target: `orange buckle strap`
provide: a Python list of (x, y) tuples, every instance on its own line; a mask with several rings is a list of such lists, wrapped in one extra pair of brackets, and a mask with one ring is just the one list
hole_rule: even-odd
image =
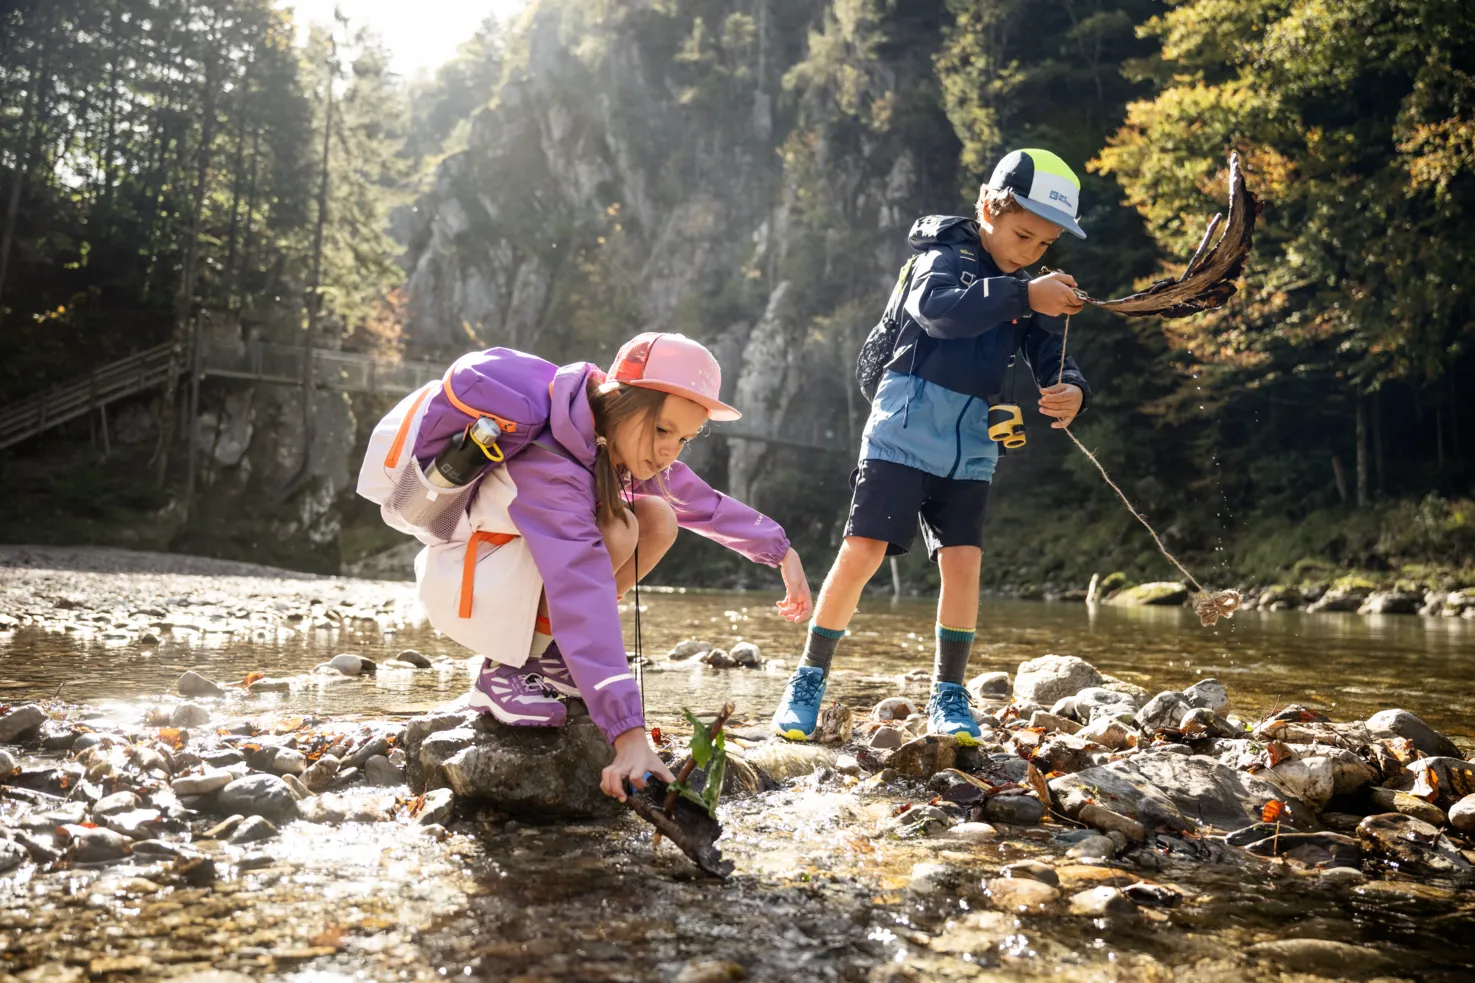
[(392, 470), (397, 467), (407, 439), (410, 426), (416, 416), (421, 405), (434, 387), (432, 383), (423, 387), (416, 396), (400, 425), (395, 438), (384, 461), (385, 468)]
[(455, 367), (454, 363), (447, 371), (443, 379), (443, 390), (449, 402), (459, 411), (475, 420), (481, 417), (487, 417), (495, 422), (503, 433), (517, 433), (517, 424), (513, 421), (507, 420), (496, 415), (476, 409), (460, 400), (455, 393), (451, 384), (451, 377)]
[(514, 534), (474, 531), (467, 544), (463, 564), (463, 573), (459, 601), (458, 616), (463, 619), (471, 618), (474, 588), (475, 567), (479, 554), (479, 548), (484, 542), (497, 548), (519, 537)]

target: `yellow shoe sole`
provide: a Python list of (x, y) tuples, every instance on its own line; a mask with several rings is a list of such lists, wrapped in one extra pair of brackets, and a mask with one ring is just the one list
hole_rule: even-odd
[(775, 728), (775, 733), (779, 736), (792, 741), (808, 741), (811, 736), (797, 729), (783, 730)]
[(956, 744), (960, 746), (971, 747), (981, 746), (981, 741), (965, 731), (953, 733)]

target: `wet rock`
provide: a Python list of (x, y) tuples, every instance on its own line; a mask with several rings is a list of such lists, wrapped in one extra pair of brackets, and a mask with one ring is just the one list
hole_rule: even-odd
[(1178, 724), (1186, 739), (1197, 740), (1208, 738), (1231, 738), (1243, 732), (1235, 729), (1230, 723), (1209, 708), (1196, 708), (1186, 712)]
[(175, 858), (181, 856), (184, 852), (182, 847), (176, 844), (156, 839), (145, 839), (134, 843), (132, 853), (135, 858), (149, 860), (165, 858)]
[(127, 856), (131, 850), (129, 838), (112, 830), (71, 825), (58, 827), (58, 838), (66, 847), (73, 860), (80, 863), (102, 863), (120, 860)]
[(1260, 610), (1278, 611), (1289, 610), (1299, 607), (1304, 601), (1302, 593), (1298, 587), (1281, 585), (1275, 585), (1267, 588), (1261, 593), (1254, 606)]
[(1375, 808), (1381, 813), (1397, 813), (1415, 818), (1436, 827), (1445, 824), (1447, 817), (1443, 810), (1427, 801), (1410, 794), (1387, 788), (1373, 788), (1370, 793), (1370, 800)]
[(413, 649), (406, 649), (397, 654), (395, 658), (397, 661), (411, 665), (417, 668), (432, 668), (432, 661), (418, 651)]
[(870, 747), (877, 750), (890, 750), (900, 747), (906, 740), (908, 735), (898, 728), (882, 726), (874, 731), (869, 742)]
[[(439, 731), (429, 735), (418, 744), (418, 753), (409, 755), (407, 765), (407, 778), (410, 782), (412, 791), (423, 792), (430, 789), (448, 787), (449, 782), (444, 769), (445, 762), (475, 744), (478, 732), (468, 725)], [(420, 784), (416, 786), (414, 776), (419, 772)]]
[(224, 688), (194, 671), (187, 671), (178, 679), (177, 690), (182, 696), (191, 697), (218, 697), (224, 695)]
[(1330, 761), (1333, 772), (1334, 796), (1349, 795), (1378, 780), (1380, 776), (1378, 769), (1354, 752), (1338, 748), (1326, 748), (1323, 755)]
[(564, 728), (556, 729), (507, 727), (486, 716), (471, 725), (474, 741), (441, 764), (448, 784), (456, 796), (486, 802), (506, 812), (569, 818), (609, 815), (620, 806), (600, 791), (600, 772), (612, 759), (612, 751), (586, 713), (572, 717)]
[(848, 743), (853, 735), (855, 714), (851, 708), (835, 703), (821, 711), (812, 740), (818, 743), (832, 745)]
[(1083, 891), (1072, 896), (1069, 900), (1070, 914), (1089, 917), (1134, 916), (1139, 914), (1137, 907), (1131, 899), (1119, 889), (1108, 886), (1101, 886)]
[(1349, 887), (1367, 882), (1367, 874), (1355, 867), (1332, 867), (1321, 872), (1318, 879), (1321, 884), (1330, 887)]
[(725, 960), (693, 960), (682, 967), (674, 979), (673, 983), (740, 983), (748, 979), (747, 971), (740, 964)]
[(234, 844), (241, 844), (261, 841), (272, 838), (278, 835), (278, 828), (268, 820), (260, 816), (250, 816), (239, 825), (230, 836), (230, 842)]
[(195, 703), (185, 702), (176, 706), (170, 716), (170, 726), (180, 728), (201, 727), (207, 725), (210, 721), (210, 714), (207, 709)]
[(101, 825), (132, 840), (146, 840), (154, 838), (163, 828), (164, 818), (158, 810), (149, 808), (140, 808), (103, 817)]
[(228, 836), (246, 817), (240, 814), (230, 816), (201, 834), (201, 839), (215, 840)]
[(1027, 795), (1000, 795), (989, 798), (985, 807), (985, 817), (992, 822), (1023, 826), (1032, 826), (1040, 822), (1045, 813), (1045, 807), (1038, 799)]
[(290, 693), (292, 689), (292, 680), (283, 678), (268, 677), (256, 681), (248, 688), (252, 694), (279, 694)]
[(1448, 820), (1451, 826), (1464, 833), (1475, 833), (1475, 793), (1464, 797), (1451, 807), (1448, 813)]
[(10, 752), (0, 749), (0, 785), (17, 772), (19, 767), (16, 759)]
[(415, 819), (422, 826), (429, 827), (446, 823), (451, 817), (454, 804), (454, 796), (450, 789), (443, 788), (430, 791), (425, 796), (422, 810)]
[(72, 802), (49, 811), (31, 814), (20, 819), (19, 824), (24, 830), (49, 831), (55, 827), (65, 825), (79, 825), (88, 820), (88, 808), (82, 803)]
[(174, 779), (171, 783), (172, 790), (179, 796), (195, 796), (208, 795), (222, 789), (233, 780), (233, 776), (223, 770), (209, 769), (197, 775), (187, 775)]
[(1193, 709), (1182, 693), (1174, 691), (1163, 691), (1154, 697), (1137, 712), (1135, 718), (1138, 728), (1150, 735), (1160, 729), (1177, 729), (1184, 716)]
[(1358, 614), (1417, 614), (1424, 603), (1423, 595), (1417, 592), (1394, 590), (1375, 591), (1366, 598), (1358, 609)]
[(267, 770), (277, 775), (300, 775), (307, 770), (308, 764), (306, 757), (302, 752), (292, 748), (278, 747), (275, 751), (263, 765)]
[(1455, 757), (1431, 757), (1418, 759), (1407, 766), (1413, 781), (1409, 793), (1442, 806), (1452, 805), (1467, 795), (1475, 793), (1475, 763)]
[(1188, 587), (1180, 582), (1153, 582), (1126, 588), (1112, 595), (1106, 603), (1115, 606), (1181, 606), (1187, 603), (1189, 596)]
[(1464, 856), (1450, 844), (1435, 826), (1397, 812), (1366, 817), (1358, 826), (1357, 833), (1366, 851), (1395, 865), (1408, 874), (1449, 877), (1463, 882), (1471, 880), (1475, 870)]
[(230, 748), (208, 751), (202, 753), (202, 759), (206, 765), (218, 769), (223, 769), (235, 766), (244, 765), (246, 761), (245, 756), (241, 751)]
[(1183, 900), (1183, 895), (1173, 888), (1144, 881), (1140, 881), (1121, 887), (1122, 892), (1135, 904), (1148, 907), (1167, 908), (1177, 907)]
[(1301, 800), (1313, 809), (1318, 810), (1330, 800), (1336, 787), (1332, 762), (1324, 756), (1309, 756), (1302, 758), (1292, 758), (1282, 761), (1269, 770), (1273, 780), (1281, 786), (1289, 797)]
[(1000, 872), (1001, 877), (1029, 879), (1054, 887), (1060, 887), (1060, 879), (1056, 870), (1047, 864), (1036, 860), (1025, 860), (1003, 867)]
[(1344, 578), (1335, 584), (1323, 595), (1308, 607), (1309, 612), (1356, 612), (1374, 589), (1372, 584), (1352, 578)]
[(141, 801), (137, 795), (128, 791), (123, 791), (105, 797), (94, 803), (91, 810), (94, 816), (102, 817), (137, 809), (141, 805)]
[(1067, 857), (1087, 861), (1108, 859), (1113, 856), (1118, 848), (1116, 842), (1107, 836), (1097, 834), (1088, 836), (1078, 841), (1067, 850)]
[(743, 668), (753, 668), (761, 666), (763, 662), (761, 651), (757, 646), (750, 642), (740, 642), (732, 647), (728, 654), (736, 666)]
[(984, 822), (962, 822), (950, 828), (948, 837), (970, 843), (979, 843), (990, 842), (999, 838), (999, 831), (993, 826)]
[(325, 753), (304, 772), (301, 779), (310, 793), (317, 793), (325, 791), (332, 787), (341, 766), (340, 759), (333, 755)]
[(1229, 696), (1226, 688), (1218, 679), (1206, 678), (1184, 689), (1183, 696), (1192, 707), (1209, 709), (1217, 714), (1221, 714), (1229, 707)]
[(1091, 686), (1084, 689), (1074, 695), (1076, 715), (1086, 724), (1100, 717), (1115, 717), (1123, 714), (1130, 719), (1147, 700), (1146, 696), (1139, 697), (1125, 691), (1096, 686)]
[(899, 815), (890, 818), (884, 826), (887, 831), (901, 838), (916, 838), (947, 830), (954, 822), (952, 815), (940, 808), (929, 805), (920, 805), (909, 809)]
[(1252, 959), (1271, 963), (1280, 971), (1359, 978), (1375, 975), (1393, 966), (1392, 959), (1374, 949), (1336, 941), (1315, 939), (1282, 939), (1250, 945), (1246, 951)]
[(1081, 729), (1080, 724), (1061, 716), (1045, 711), (1037, 711), (1031, 715), (1029, 722), (1031, 728), (1043, 727), (1048, 732), (1061, 732), (1072, 735)]
[(1146, 838), (1146, 828), (1135, 820), (1094, 804), (1088, 804), (1081, 809), (1076, 818), (1081, 822), (1096, 829), (1108, 832), (1114, 831), (1122, 833), (1132, 843), (1144, 843)]
[(72, 748), (81, 735), (79, 731), (62, 721), (48, 720), (42, 726), (37, 736), (41, 749), (49, 751), (64, 751)]
[(951, 735), (928, 734), (912, 740), (893, 751), (884, 760), (884, 766), (903, 778), (926, 779), (939, 772), (954, 767), (957, 755), (957, 742)]
[(1046, 655), (1023, 663), (1018, 667), (1014, 683), (1015, 700), (1025, 700), (1049, 706), (1062, 697), (1074, 695), (1087, 688), (1099, 686), (1103, 679), (1096, 668), (1083, 660), (1072, 656)]
[(297, 775), (286, 774), (281, 776), (284, 782), (292, 793), (295, 798), (300, 802), (311, 797), (315, 794)]
[(988, 879), (986, 886), (990, 901), (996, 907), (1006, 912), (1021, 913), (1039, 913), (1045, 911), (1061, 897), (1058, 889), (1036, 880), (1012, 877)]
[(951, 878), (949, 868), (944, 864), (929, 862), (914, 863), (911, 871), (907, 890), (915, 894), (933, 894), (946, 888)]
[(713, 646), (711, 642), (693, 639), (687, 639), (673, 647), (668, 654), (668, 659), (672, 661), (682, 661), (697, 658), (712, 650)]
[(699, 661), (714, 669), (728, 669), (736, 667), (737, 663), (725, 649), (719, 648), (714, 648), (699, 657)]
[(893, 697), (881, 701), (873, 708), (871, 716), (873, 720), (882, 721), (904, 721), (919, 712), (917, 704), (913, 701), (904, 697)]
[(1097, 746), (1074, 735), (1061, 734), (1050, 738), (1040, 745), (1032, 759), (1042, 773), (1059, 772), (1063, 774), (1074, 773), (1097, 763), (1095, 759), (1100, 752)]
[(846, 754), (840, 754), (836, 756), (835, 767), (836, 772), (843, 775), (858, 776), (863, 772), (858, 759), (854, 755)]
[(275, 775), (254, 774), (235, 780), (220, 790), (218, 800), (221, 809), (228, 812), (279, 820), (289, 820), (297, 816), (297, 802), (290, 789), (282, 779)]
[(403, 770), (393, 765), (386, 756), (376, 755), (368, 759), (365, 763), (364, 770), (366, 778), (370, 785), (383, 786), (394, 786), (402, 784), (404, 780)]
[(6, 714), (0, 717), (0, 743), (19, 743), (36, 735), (42, 726), (49, 718), (42, 708), (35, 704), (23, 704), (13, 708)]
[[(1166, 753), (1155, 750), (1051, 780), (1048, 784), (1059, 810), (1074, 819), (1087, 804), (1095, 804), (1141, 822), (1150, 829), (1164, 824), (1174, 829), (1191, 830), (1200, 823), (1223, 830), (1239, 829), (1259, 820), (1267, 801), (1286, 798), (1283, 790), (1260, 778), (1232, 769), (1205, 755)], [(1290, 802), (1294, 822), (1304, 822), (1308, 811), (1303, 803)]]
[(1008, 673), (1000, 671), (992, 671), (978, 675), (968, 682), (967, 687), (970, 694), (976, 701), (987, 702), (1007, 700), (1010, 694), (1010, 679)]
[(56, 861), (62, 856), (61, 852), (23, 831), (16, 831), (14, 835), (14, 842), (24, 849), (36, 864), (48, 864)]
[(1420, 751), (1429, 756), (1458, 758), (1460, 754), (1457, 747), (1447, 738), (1411, 712), (1400, 709), (1387, 709), (1373, 715), (1366, 723), (1369, 733), (1376, 738), (1404, 738), (1412, 742)]
[(0, 839), (0, 874), (10, 871), (31, 859), (30, 855), (26, 849), (19, 844), (6, 839)]
[(1124, 750), (1135, 745), (1136, 741), (1135, 735), (1121, 721), (1108, 717), (1099, 717), (1076, 734), (1079, 738), (1115, 751)]

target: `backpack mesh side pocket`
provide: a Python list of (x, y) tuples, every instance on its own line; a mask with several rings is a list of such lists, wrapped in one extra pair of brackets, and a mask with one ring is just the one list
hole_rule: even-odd
[(858, 386), (867, 400), (872, 400), (887, 365), (892, 357), (900, 329), (900, 312), (906, 296), (917, 257), (913, 255), (900, 269), (898, 279), (880, 320), (871, 330), (862, 345), (857, 357), (855, 375)]
[(444, 488), (434, 485), (426, 478), (417, 462), (411, 460), (401, 473), (392, 494), (382, 507), (387, 512), (441, 540), (451, 540), (472, 496), (479, 484), (476, 480), (457, 488)]

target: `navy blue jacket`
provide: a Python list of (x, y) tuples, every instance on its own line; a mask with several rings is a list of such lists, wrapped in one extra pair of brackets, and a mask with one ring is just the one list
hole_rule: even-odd
[(981, 246), (977, 223), (959, 216), (930, 216), (915, 223), (909, 239), (918, 256), (899, 316), (900, 328), (893, 355), (879, 383), (861, 443), (861, 459), (887, 461), (950, 479), (992, 481), (1001, 448), (986, 434), (989, 404), (1014, 400), (1032, 404), (1036, 386), (1026, 382), (1021, 393), (1008, 392), (1007, 375), (1016, 351), (1022, 349), (1036, 384), (1042, 388), (1060, 381), (1078, 385), (1088, 401), (1091, 393), (1074, 360), (1067, 357), (1061, 374), (1061, 322), (1030, 311), (1027, 294), (1028, 274), (1004, 275)]

